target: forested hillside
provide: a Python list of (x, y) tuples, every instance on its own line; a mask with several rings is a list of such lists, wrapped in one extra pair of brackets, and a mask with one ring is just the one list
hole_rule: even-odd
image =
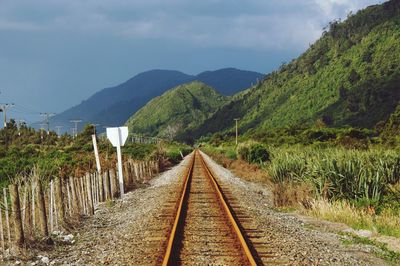
[(235, 95), (232, 100), (217, 112), (201, 126), (195, 130), (191, 134), (197, 137), (209, 132), (214, 132), (234, 127), (233, 118), (240, 118), (240, 131), (252, 130), (261, 132), (267, 129), (301, 125), (312, 125), (318, 120), (329, 126), (351, 126), (372, 128), (379, 122), (384, 123), (394, 111), (399, 102), (400, 96), (400, 1), (390, 1), (380, 5), (372, 6), (360, 11), (356, 14), (351, 14), (344, 22), (336, 21), (332, 22), (319, 40), (315, 43), (301, 56), (287, 64), (283, 64), (280, 69), (266, 76), (264, 80), (249, 90)]
[(162, 95), (153, 99), (130, 118), (127, 123), (129, 127), (130, 132), (139, 133), (155, 136), (161, 136), (170, 139), (185, 132), (190, 129), (198, 126), (227, 101), (227, 97), (220, 94), (217, 91), (203, 83), (196, 81), (194, 82), (182, 85), (168, 91)]
[[(231, 68), (218, 69), (220, 70), (202, 72), (198, 75), (188, 75), (179, 71), (165, 70), (152, 70), (141, 73), (121, 84), (114, 87), (103, 89), (79, 104), (53, 117), (52, 121), (60, 125), (63, 125), (66, 130), (71, 126), (70, 119), (82, 119), (82, 124), (89, 123), (96, 123), (105, 126), (119, 126), (126, 122), (130, 116), (142, 107), (153, 98), (176, 86), (197, 80), (201, 81), (217, 90), (224, 95), (231, 95), (249, 87), (254, 83), (263, 78), (262, 74), (255, 72)], [(104, 130), (100, 126), (99, 130)]]

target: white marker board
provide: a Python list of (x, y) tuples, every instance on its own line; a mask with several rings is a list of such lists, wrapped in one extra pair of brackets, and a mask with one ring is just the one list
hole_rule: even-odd
[(109, 139), (113, 146), (117, 148), (118, 168), (119, 183), (120, 189), (120, 194), (121, 198), (123, 197), (124, 193), (123, 174), (122, 163), (121, 146), (124, 146), (128, 136), (128, 127), (115, 127), (111, 128), (107, 128), (106, 131), (108, 140)]
[(107, 137), (110, 141), (114, 147), (123, 146), (124, 146), (128, 136), (128, 127), (111, 127), (113, 128), (108, 128), (106, 129)]

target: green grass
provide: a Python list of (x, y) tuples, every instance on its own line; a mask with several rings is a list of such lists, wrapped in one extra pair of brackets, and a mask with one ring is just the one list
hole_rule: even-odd
[(400, 217), (398, 211), (394, 211), (391, 209), (385, 209), (378, 214), (372, 213), (366, 209), (358, 208), (346, 201), (339, 201), (329, 202), (325, 200), (314, 200), (312, 203), (310, 208), (301, 210), (303, 214), (305, 214), (329, 221), (343, 223), (355, 229), (364, 229), (383, 235), (393, 236), (400, 238)]
[(271, 148), (272, 159), (267, 168), (272, 180), (276, 183), (287, 181), (300, 182), (311, 182), (314, 186), (316, 195), (321, 198), (355, 200), (366, 199), (370, 205), (382, 203), (385, 196), (390, 193), (390, 189), (389, 185), (394, 185), (400, 181), (400, 155), (394, 150), (388, 150), (377, 148), (366, 150), (349, 150), (341, 147), (323, 149), (311, 147), (295, 146), (285, 148)]
[(385, 260), (389, 262), (396, 263), (400, 263), (400, 253), (390, 250), (387, 248), (387, 244), (378, 242), (374, 240), (368, 239), (370, 238), (361, 237), (350, 234), (343, 234), (347, 237), (346, 238), (342, 238), (342, 243), (346, 246), (357, 244), (372, 246), (374, 247), (374, 251), (373, 252), (376, 256)]

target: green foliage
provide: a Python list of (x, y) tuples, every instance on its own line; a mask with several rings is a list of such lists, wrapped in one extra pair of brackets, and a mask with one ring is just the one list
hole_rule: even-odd
[(316, 194), (323, 198), (334, 199), (366, 200), (371, 204), (379, 205), (389, 193), (389, 186), (395, 184), (400, 181), (400, 155), (396, 152), (392, 150), (371, 149), (366, 151), (356, 150), (349, 150), (341, 148), (318, 149), (310, 147), (293, 147), (291, 148), (283, 148), (274, 150), (271, 164), (268, 167), (269, 174), (274, 182), (294, 181), (297, 182), (311, 182), (314, 186)]
[(149, 159), (153, 151), (157, 148), (155, 144), (135, 143), (128, 143), (123, 147), (122, 151), (124, 155), (127, 155), (132, 158), (138, 160), (142, 160)]
[(237, 149), (238, 157), (241, 159), (246, 161), (250, 163), (262, 163), (270, 160), (270, 155), (266, 147), (259, 143), (251, 142), (248, 143), (240, 144)]
[(171, 163), (175, 164), (179, 163), (182, 159), (181, 152), (183, 156), (189, 155), (188, 154), (193, 151), (193, 148), (187, 145), (176, 142), (173, 142), (169, 143), (164, 143), (162, 148), (164, 153), (164, 157), (168, 158)]
[[(200, 124), (219, 108), (223, 104), (225, 103), (227, 98), (220, 94), (210, 87), (200, 82), (194, 82), (182, 85), (168, 91), (162, 95), (153, 99), (130, 118), (127, 123), (131, 132), (163, 137), (170, 140), (175, 139), (182, 135), (183, 133)], [(186, 134), (185, 138), (190, 137)]]
[[(343, 22), (337, 21), (330, 24), (330, 29), (300, 57), (287, 64), (282, 65), (279, 70), (271, 73), (260, 83), (248, 90), (237, 94), (202, 125), (195, 129), (191, 134), (197, 137), (206, 132), (213, 132), (222, 131), (228, 133), (234, 130), (233, 118), (240, 117), (239, 132), (255, 131), (262, 132), (278, 128), (289, 127), (297, 125), (308, 126), (314, 125), (316, 121), (321, 120), (328, 126), (342, 127), (348, 125), (355, 127), (373, 128), (379, 121), (386, 121), (399, 103), (400, 97), (398, 85), (400, 81), (400, 8), (398, 1), (393, 0), (381, 5), (372, 6), (353, 15)], [(309, 137), (326, 139), (335, 137), (328, 134), (312, 135)]]

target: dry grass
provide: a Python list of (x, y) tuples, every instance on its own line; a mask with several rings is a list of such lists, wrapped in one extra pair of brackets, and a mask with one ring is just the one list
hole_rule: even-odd
[(258, 165), (254, 164), (250, 164), (245, 161), (240, 159), (234, 160), (228, 158), (222, 154), (216, 153), (208, 153), (215, 161), (232, 172), (237, 176), (241, 177), (243, 179), (251, 182), (266, 183), (271, 185), (270, 179), (267, 172), (261, 169)]
[(273, 184), (273, 189), (274, 207), (297, 207), (301, 206), (306, 208), (310, 207), (310, 201), (312, 198), (313, 192), (312, 185), (307, 183), (299, 183), (299, 184), (292, 182), (284, 182), (278, 183)]
[(316, 200), (311, 203), (311, 208), (307, 209), (302, 209), (303, 214), (310, 215), (322, 219), (331, 221), (344, 223), (355, 229), (366, 229), (384, 235), (400, 237), (400, 214), (387, 208), (381, 213), (377, 215), (370, 211), (356, 208), (349, 203), (344, 201), (329, 202), (325, 200)]

